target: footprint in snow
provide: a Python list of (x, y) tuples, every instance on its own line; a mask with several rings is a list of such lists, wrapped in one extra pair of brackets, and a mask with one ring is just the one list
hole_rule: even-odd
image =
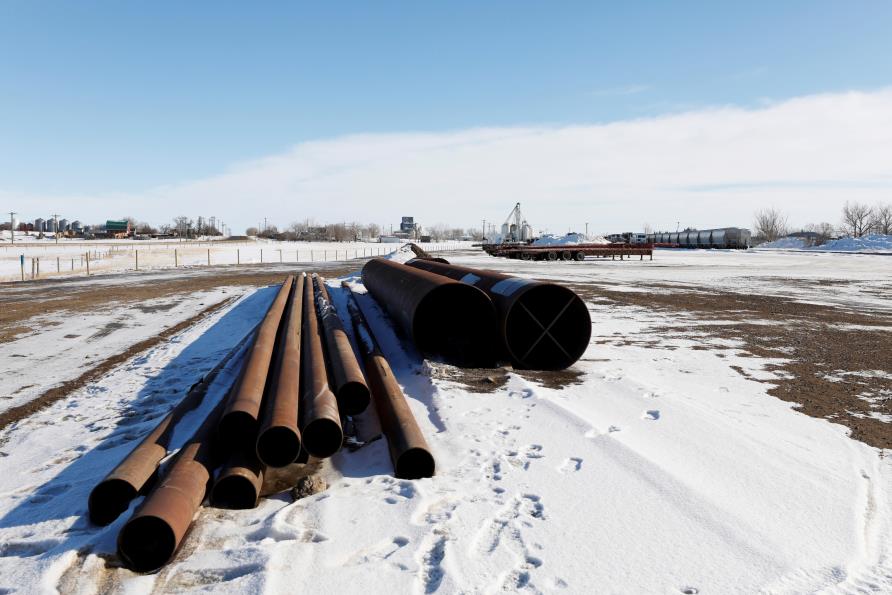
[(643, 416), (644, 419), (651, 420), (660, 420), (660, 410), (647, 410)]
[(570, 457), (564, 461), (558, 470), (563, 473), (569, 473), (581, 470), (583, 459), (576, 457)]

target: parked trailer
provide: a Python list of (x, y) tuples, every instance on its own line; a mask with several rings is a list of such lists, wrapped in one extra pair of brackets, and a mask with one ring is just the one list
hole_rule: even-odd
[(555, 261), (560, 260), (567, 261), (571, 260), (582, 261), (587, 256), (616, 259), (617, 256), (622, 260), (628, 257), (639, 256), (642, 261), (646, 255), (653, 260), (653, 244), (584, 244), (572, 245), (538, 246), (514, 243), (515, 244), (503, 244), (483, 245), (483, 249), (492, 256), (526, 260), (542, 260)]

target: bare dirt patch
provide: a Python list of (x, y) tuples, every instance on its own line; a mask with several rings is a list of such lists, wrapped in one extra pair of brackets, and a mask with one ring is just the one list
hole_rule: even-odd
[[(589, 285), (574, 285), (573, 289), (587, 300), (598, 301), (607, 298), (620, 309), (625, 306), (635, 306), (672, 313), (677, 321), (649, 331), (664, 339), (683, 338), (699, 341), (704, 349), (727, 349), (708, 343), (718, 338), (740, 341), (745, 351), (754, 356), (777, 359), (782, 357), (782, 362), (769, 364), (768, 369), (779, 373), (780, 379), (770, 381), (769, 394), (797, 404), (803, 413), (832, 420), (850, 428), (852, 437), (873, 446), (886, 449), (892, 448), (892, 423), (885, 422), (892, 416), (892, 333), (887, 329), (892, 323), (892, 316), (878, 311), (852, 312), (835, 307), (799, 302), (782, 297), (725, 292), (696, 287), (684, 292), (674, 285), (672, 294), (620, 292)], [(652, 338), (622, 337), (602, 338), (601, 343), (621, 344), (627, 342), (658, 348)], [(696, 333), (691, 332), (691, 320), (711, 323), (696, 327)]]

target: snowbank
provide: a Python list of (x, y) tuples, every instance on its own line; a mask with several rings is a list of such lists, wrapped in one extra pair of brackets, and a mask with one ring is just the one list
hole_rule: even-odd
[(832, 240), (820, 246), (807, 246), (804, 238), (790, 237), (781, 238), (775, 241), (759, 245), (756, 249), (775, 249), (821, 251), (870, 252), (892, 252), (892, 235), (873, 234), (858, 238), (848, 237)]
[(547, 234), (542, 236), (533, 242), (533, 246), (573, 245), (584, 244), (607, 244), (610, 242), (604, 238), (599, 236), (588, 238), (583, 234), (575, 233), (569, 233), (563, 236), (559, 236), (551, 234)]

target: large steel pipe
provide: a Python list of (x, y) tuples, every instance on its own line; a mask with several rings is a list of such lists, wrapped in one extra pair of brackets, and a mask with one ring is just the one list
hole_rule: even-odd
[(300, 453), (301, 439), (298, 423), (298, 416), (300, 389), (300, 362), (301, 324), (304, 284), (306, 279), (306, 275), (300, 275), (296, 280), (287, 305), (279, 339), (278, 352), (272, 373), (271, 388), (263, 413), (256, 443), (256, 455), (264, 464), (274, 467), (283, 467), (295, 461)]
[(171, 438), (177, 425), (186, 414), (194, 410), (202, 403), (210, 386), (220, 377), (231, 384), (243, 362), (244, 352), (255, 335), (256, 327), (244, 338), (207, 374), (197, 383), (192, 386), (184, 399), (171, 410), (142, 442), (136, 447), (91, 491), (88, 501), (89, 519), (95, 524), (108, 525), (129, 507), (131, 501), (146, 491), (154, 482), (161, 461), (167, 456)]
[(340, 319), (331, 301), (324, 279), (314, 274), (313, 279), (316, 291), (316, 306), (324, 335), (324, 343), (332, 386), (340, 412), (346, 415), (357, 415), (366, 409), (370, 401), (369, 389), (351, 344)]
[[(367, 376), (383, 431), (387, 439), (390, 453), (396, 477), (406, 479), (414, 479), (433, 476), (435, 471), (435, 461), (425, 440), (386, 359), (381, 352), (372, 332), (365, 319), (360, 308), (351, 290), (348, 307), (361, 353), (362, 352)], [(344, 287), (350, 291), (345, 282)]]
[(211, 494), (211, 501), (213, 505), (221, 508), (240, 509), (248, 509), (256, 507), (259, 500), (264, 474), (264, 465), (250, 449), (238, 447), (232, 452), (216, 479)]
[(423, 270), (381, 258), (369, 260), (362, 270), (362, 281), (369, 292), (410, 337), (419, 351), (426, 355), (437, 357), (460, 366), (475, 367), (486, 367), (496, 363), (498, 350), (496, 315), (491, 299), (479, 289)]
[(312, 283), (308, 281), (304, 285), (303, 308), (303, 319), (301, 355), (302, 368), (300, 424), (303, 446), (310, 455), (319, 458), (329, 457), (339, 450), (343, 441), (343, 435), (337, 401), (328, 384), (328, 377), (322, 344), (322, 338), (313, 301), (313, 290)]
[(528, 369), (557, 370), (567, 368), (578, 360), (587, 348), (591, 333), (591, 318), (585, 303), (571, 290), (560, 285), (519, 278), (487, 270), (482, 270), (418, 259), (407, 262), (410, 267), (459, 281), (483, 290), (495, 304), (499, 317), (499, 331), (505, 348), (515, 367)]
[(216, 462), (212, 440), (225, 400), (221, 403), (205, 421), (183, 448), (158, 486), (153, 489), (139, 508), (123, 527), (118, 537), (118, 554), (128, 568), (137, 572), (152, 572), (158, 570), (173, 557), (192, 523), (195, 513), (206, 496)]
[(282, 317), (293, 282), (293, 276), (289, 276), (279, 290), (277, 295), (259, 327), (257, 336), (236, 390), (231, 395), (219, 424), (219, 431), (222, 437), (231, 444), (238, 443), (255, 443), (259, 423), (258, 419), (266, 386), (278, 332)]

